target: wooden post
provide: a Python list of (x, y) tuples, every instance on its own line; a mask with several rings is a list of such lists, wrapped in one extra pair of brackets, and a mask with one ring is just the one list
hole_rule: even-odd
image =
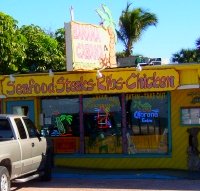
[(126, 124), (126, 109), (125, 105), (126, 107), (125, 100), (126, 102), (125, 98), (125, 94), (124, 93), (121, 95), (121, 99), (122, 115), (122, 150), (124, 154), (127, 154), (127, 139), (126, 135), (127, 131)]
[(79, 118), (80, 122), (80, 153), (83, 154), (84, 154), (84, 132), (83, 117), (83, 99), (82, 95), (79, 95), (79, 112), (80, 120)]

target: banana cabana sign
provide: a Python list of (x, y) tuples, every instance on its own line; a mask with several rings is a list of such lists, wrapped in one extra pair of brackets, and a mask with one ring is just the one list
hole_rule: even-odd
[(102, 5), (102, 10), (100, 9), (96, 10), (98, 14), (102, 20), (101, 25), (88, 24), (77, 22), (72, 21), (68, 23), (65, 23), (65, 31), (66, 49), (67, 63), (66, 63), (68, 71), (79, 70), (88, 70), (104, 68), (112, 68), (117, 66), (116, 61), (115, 53), (116, 33), (113, 20), (110, 12), (108, 8), (104, 5)]
[(56, 74), (52, 77), (47, 75), (29, 76), (21, 76), (16, 77), (14, 82), (10, 81), (9, 77), (2, 78), (1, 83), (1, 93), (7, 97), (16, 97), (39, 96), (68, 95), (91, 94), (118, 93), (140, 92), (163, 91), (168, 91), (173, 90), (177, 88), (179, 84), (179, 73), (172, 69), (166, 69), (164, 70), (151, 70), (146, 71), (144, 70), (140, 72), (134, 71), (117, 71), (112, 72), (104, 71), (101, 78), (96, 78), (96, 73), (92, 72), (81, 72), (74, 74), (69, 73), (57, 75)]

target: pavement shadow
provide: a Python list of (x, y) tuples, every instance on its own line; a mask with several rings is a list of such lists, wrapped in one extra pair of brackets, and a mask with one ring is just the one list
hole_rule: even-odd
[(82, 169), (74, 169), (56, 168), (53, 172), (53, 176), (52, 180), (48, 182), (44, 182), (37, 180), (37, 179), (26, 183), (20, 184), (14, 184), (12, 191), (19, 191), (25, 188), (29, 188), (29, 190), (35, 190), (45, 188), (49, 190), (64, 189), (72, 188), (78, 191), (86, 189), (98, 190), (99, 189), (115, 189), (126, 190), (130, 189), (147, 190), (183, 190), (200, 190), (200, 172), (195, 172), (168, 170), (163, 171), (154, 170), (124, 171), (92, 170)]

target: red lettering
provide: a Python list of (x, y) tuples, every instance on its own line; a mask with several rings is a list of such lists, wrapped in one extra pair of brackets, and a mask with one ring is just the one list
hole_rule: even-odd
[(106, 90), (106, 86), (102, 84), (105, 82), (105, 76), (104, 74), (101, 78), (97, 78), (97, 88), (100, 90)]
[(64, 77), (60, 77), (56, 82), (57, 86), (56, 87), (56, 93), (62, 93), (64, 91), (65, 87), (65, 81)]
[(102, 42), (99, 28), (96, 27), (91, 25), (85, 25), (81, 24), (75, 23), (72, 25), (72, 35), (73, 39), (80, 40), (88, 41), (93, 42)]
[(15, 88), (16, 89), (16, 93), (19, 95), (21, 95), (23, 91), (22, 92), (21, 84), (17, 84)]
[(29, 88), (28, 84), (22, 84), (21, 86), (23, 93), (24, 94), (28, 94), (29, 92)]
[(47, 86), (47, 91), (50, 93), (54, 93), (55, 92), (54, 83), (54, 78), (52, 78), (52, 82)]
[(132, 80), (137, 76), (139, 76), (134, 73), (133, 73), (127, 78), (126, 83), (126, 87), (129, 89), (135, 89), (136, 88), (136, 84), (135, 80)]
[(103, 58), (104, 54), (103, 46), (102, 45), (94, 44), (88, 44), (78, 43), (76, 47), (76, 56), (80, 59), (93, 60), (91, 61), (95, 60), (99, 60), (98, 61), (102, 58)]
[(41, 88), (41, 92), (44, 93), (42, 94), (47, 93), (48, 88), (47, 85), (48, 84), (42, 83)]
[(14, 83), (9, 81), (7, 84), (8, 87), (11, 87), (11, 90), (9, 92), (7, 89), (6, 93), (9, 95), (14, 95), (15, 93), (15, 88)]
[(40, 85), (36, 83), (35, 82), (34, 88), (34, 92), (37, 94), (41, 93), (40, 92)]
[(90, 79), (87, 83), (87, 89), (85, 90), (92, 91), (93, 90), (95, 85), (92, 79)]
[[(53, 94), (63, 94), (68, 93), (79, 94), (79, 92), (83, 92), (83, 93), (96, 90), (101, 91), (107, 92), (116, 90), (116, 92), (123, 90), (124, 84), (126, 88), (130, 90), (136, 89), (158, 89), (158, 88), (162, 89), (175, 86), (175, 76), (160, 76), (155, 72), (149, 76), (143, 72), (141, 73), (133, 73), (135, 72), (130, 73), (128, 77), (124, 80), (122, 77), (114, 78), (114, 73), (113, 75), (110, 71), (108, 75), (103, 74), (102, 78), (96, 78), (95, 83), (92, 78), (88, 79), (87, 73), (85, 76), (76, 77), (76, 80), (71, 80), (70, 79), (71, 74), (65, 76), (70, 76), (66, 79), (64, 75), (57, 78), (56, 82), (53, 76), (50, 82), (46, 83), (45, 82), (41, 83), (35, 83), (38, 82), (31, 78), (27, 83), (7, 82), (7, 86), (6, 93), (11, 96), (16, 94), (22, 96), (34, 94), (46, 95)], [(72, 78), (74, 79), (74, 74)]]
[(156, 72), (153, 73), (152, 82), (152, 87), (157, 88), (159, 88), (159, 84), (158, 83), (159, 81), (159, 77), (156, 77)]

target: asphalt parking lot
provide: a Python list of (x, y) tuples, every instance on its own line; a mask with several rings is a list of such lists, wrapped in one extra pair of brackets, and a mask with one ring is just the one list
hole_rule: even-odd
[(191, 173), (180, 171), (137, 171), (133, 172), (127, 171), (97, 171), (85, 170), (63, 169), (62, 168), (54, 170), (53, 177), (50, 182), (42, 182), (38, 180), (34, 180), (26, 183), (16, 184), (12, 184), (11, 191), (39, 191), (43, 190), (54, 191), (61, 191), (65, 190), (70, 191), (103, 191), (118, 190), (123, 191), (128, 190), (141, 191), (158, 191), (173, 190), (180, 191), (189, 190), (200, 191), (200, 173)]

